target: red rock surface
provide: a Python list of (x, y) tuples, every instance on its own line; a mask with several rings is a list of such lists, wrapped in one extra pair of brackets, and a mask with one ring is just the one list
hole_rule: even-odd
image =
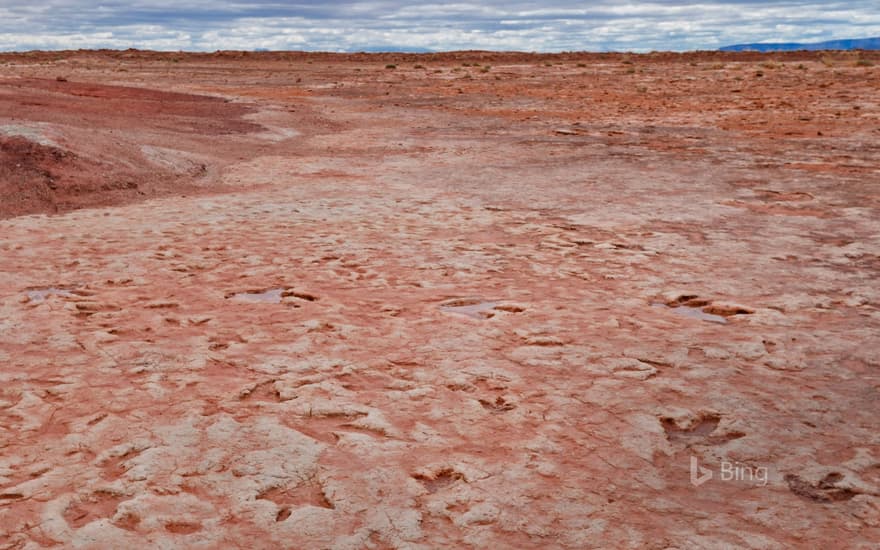
[[(162, 548), (875, 548), (880, 540), (880, 286), (880, 150), (880, 73), (869, 54), (696, 54), (535, 56), (474, 52), (425, 56), (300, 54), (68, 52), (0, 56), (0, 392), (0, 547)], [(691, 464), (714, 477), (697, 487), (690, 481)]]

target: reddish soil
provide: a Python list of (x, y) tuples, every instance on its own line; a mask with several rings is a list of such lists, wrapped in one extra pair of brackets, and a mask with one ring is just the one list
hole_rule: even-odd
[[(240, 118), (249, 111), (247, 107), (216, 97), (168, 92), (125, 86), (70, 82), (62, 78), (20, 78), (0, 80), (0, 117), (9, 123), (0, 132), (0, 191), (5, 199), (0, 206), (0, 218), (32, 213), (56, 213), (84, 207), (120, 204), (151, 197), (199, 190), (197, 183), (207, 172), (206, 162), (151, 162), (142, 147), (193, 144), (212, 149), (211, 139), (219, 135), (236, 135), (258, 130), (259, 126)], [(30, 139), (48, 127), (55, 129), (36, 143)], [(210, 152), (230, 154), (228, 150)]]
[(422, 55), (217, 52), (213, 54), (78, 51), (0, 54), (0, 531), (0, 548), (193, 548), (875, 548), (880, 540), (880, 287), (880, 53), (532, 54), (474, 52)]

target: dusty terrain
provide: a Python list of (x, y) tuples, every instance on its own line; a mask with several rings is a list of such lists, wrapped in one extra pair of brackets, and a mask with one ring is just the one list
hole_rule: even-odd
[(880, 58), (875, 54), (529, 55), (469, 53), (418, 56), (294, 54), (153, 54), (130, 51), (0, 54), (0, 548), (876, 548), (880, 539)]

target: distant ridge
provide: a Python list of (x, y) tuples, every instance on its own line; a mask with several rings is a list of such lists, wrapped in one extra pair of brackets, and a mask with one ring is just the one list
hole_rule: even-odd
[(812, 51), (821, 50), (853, 50), (857, 49), (870, 50), (880, 50), (880, 37), (873, 38), (833, 40), (829, 41), (814, 43), (760, 43), (733, 45), (720, 48), (720, 51), (747, 51), (770, 52), (787, 51), (808, 50)]

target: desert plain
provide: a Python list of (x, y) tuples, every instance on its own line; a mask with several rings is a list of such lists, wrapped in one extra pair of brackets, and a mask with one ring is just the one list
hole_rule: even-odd
[(878, 548), (880, 532), (880, 53), (539, 54), (473, 52), (419, 55), (220, 52), (201, 54), (124, 51), (0, 53), (0, 549), (74, 548), (400, 548), (617, 548), (688, 549)]

